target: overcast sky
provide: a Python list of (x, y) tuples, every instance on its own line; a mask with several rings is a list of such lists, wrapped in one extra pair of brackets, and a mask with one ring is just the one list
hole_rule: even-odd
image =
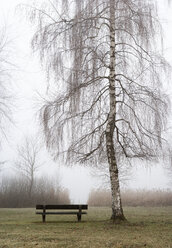
[[(14, 102), (15, 107), (14, 114), (15, 125), (9, 127), (7, 136), (8, 140), (3, 142), (3, 148), (0, 153), (1, 160), (9, 160), (8, 166), (10, 167), (15, 157), (16, 145), (19, 145), (25, 135), (34, 135), (39, 131), (39, 127), (36, 114), (39, 108), (40, 100), (39, 102), (38, 92), (44, 95), (46, 91), (46, 84), (45, 75), (41, 68), (37, 59), (32, 53), (30, 47), (30, 41), (32, 34), (32, 30), (31, 26), (25, 18), (17, 12), (15, 10), (17, 4), (27, 2), (20, 0), (0, 0), (0, 19), (1, 23), (0, 27), (6, 26), (6, 33), (10, 42), (10, 48), (13, 52), (11, 54), (13, 60), (17, 67), (13, 72), (12, 83), (12, 88), (15, 95)], [(58, 166), (53, 162), (48, 154), (45, 155), (46, 166), (43, 170), (51, 176), (59, 174), (63, 185), (70, 190), (72, 200), (75, 202), (82, 202), (87, 200), (89, 190), (94, 187), (100, 186), (100, 182), (90, 176), (89, 171), (85, 168), (63, 168), (63, 166)], [(165, 172), (159, 164), (149, 169), (138, 167), (134, 170), (132, 179), (129, 183), (129, 187), (134, 188), (166, 188), (170, 187), (168, 179)], [(160, 15), (164, 31), (164, 55), (172, 65), (172, 7), (167, 6), (164, 0), (158, 0), (160, 8)], [(171, 98), (171, 87), (170, 84), (168, 93)], [(7, 173), (7, 169), (5, 169), (3, 173)]]

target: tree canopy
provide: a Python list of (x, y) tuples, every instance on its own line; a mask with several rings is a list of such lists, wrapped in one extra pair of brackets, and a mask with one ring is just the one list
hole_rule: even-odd
[(168, 110), (168, 97), (162, 92), (162, 84), (163, 74), (168, 68), (168, 64), (159, 52), (161, 36), (161, 26), (158, 19), (155, 1), (127, 0), (78, 0), (72, 1), (66, 0), (62, 1), (45, 2), (40, 8), (33, 8), (31, 17), (37, 24), (37, 31), (33, 38), (32, 45), (34, 50), (39, 51), (41, 61), (45, 66), (48, 77), (53, 78), (58, 87), (53, 93), (53, 97), (45, 103), (41, 110), (41, 115), (48, 148), (55, 150), (55, 156), (63, 155), (66, 160), (72, 163), (77, 161), (91, 164), (108, 163), (111, 181), (113, 219), (123, 215), (121, 205), (118, 174), (118, 163), (124, 158), (154, 159), (159, 155), (162, 147), (162, 133), (165, 128)]

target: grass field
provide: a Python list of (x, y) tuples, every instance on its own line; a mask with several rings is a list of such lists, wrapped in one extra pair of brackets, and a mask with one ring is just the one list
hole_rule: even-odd
[(82, 217), (82, 222), (78, 223), (76, 220), (76, 216), (48, 216), (45, 224), (41, 222), (41, 216), (35, 215), (35, 209), (0, 209), (0, 248), (63, 248), (121, 248), (139, 248), (143, 247), (156, 248), (172, 248), (172, 207), (160, 208), (130, 208), (124, 208), (125, 215), (128, 219), (128, 223), (114, 225), (109, 220), (111, 212), (110, 208), (89, 208), (88, 213), (89, 214)]

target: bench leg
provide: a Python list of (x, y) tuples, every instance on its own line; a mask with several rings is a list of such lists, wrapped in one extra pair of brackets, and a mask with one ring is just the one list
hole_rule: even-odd
[(46, 220), (46, 215), (44, 214), (42, 214), (42, 221), (45, 222)]
[(78, 221), (81, 221), (81, 214), (78, 213), (77, 215)]

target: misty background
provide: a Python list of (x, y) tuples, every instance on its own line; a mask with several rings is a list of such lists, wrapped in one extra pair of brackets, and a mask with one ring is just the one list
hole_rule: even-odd
[[(34, 28), (17, 7), (20, 3), (26, 3), (26, 1), (18, 0), (0, 0), (0, 30), (5, 32), (8, 45), (7, 50), (8, 61), (12, 62), (15, 66), (11, 66), (11, 77), (6, 81), (7, 86), (10, 90), (11, 100), (11, 108), (13, 113), (12, 118), (15, 123), (4, 123), (4, 130), (6, 133), (6, 137), (1, 137), (0, 161), (5, 161), (0, 171), (0, 180), (8, 176), (12, 176), (17, 173), (14, 167), (14, 162), (17, 158), (17, 147), (21, 145), (26, 137), (35, 137), (42, 144), (42, 148), (40, 156), (40, 162), (42, 165), (35, 174), (39, 177), (47, 177), (51, 180), (58, 180), (62, 188), (68, 189), (70, 198), (73, 203), (87, 202), (89, 193), (93, 188), (106, 188), (106, 184), (99, 175), (97, 171), (89, 168), (76, 166), (70, 167), (65, 166), (59, 162), (53, 161), (50, 153), (48, 153), (44, 145), (44, 141), (42, 137), (42, 131), (39, 124), (39, 111), (43, 98), (46, 97), (47, 87), (46, 74), (42, 69), (37, 58), (32, 52), (30, 43), (34, 32)], [(167, 165), (163, 163), (154, 164), (149, 167), (146, 163), (142, 164), (140, 162), (131, 169), (129, 177), (121, 187), (131, 189), (172, 189), (172, 179), (167, 169)], [(164, 56), (172, 66), (172, 6), (169, 7), (163, 0), (157, 0), (158, 2), (160, 19), (164, 30)], [(171, 82), (167, 83), (165, 82), (163, 87), (172, 100), (172, 87)], [(169, 126), (168, 135), (169, 141), (172, 133), (170, 126), (172, 123), (172, 116), (169, 117)]]

